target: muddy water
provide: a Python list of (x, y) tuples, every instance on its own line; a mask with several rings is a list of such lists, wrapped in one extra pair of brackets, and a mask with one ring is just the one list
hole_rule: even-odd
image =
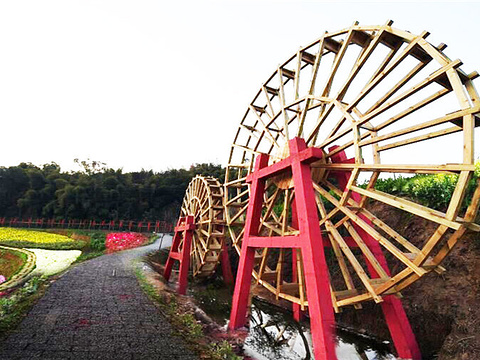
[[(245, 343), (245, 354), (255, 359), (262, 360), (289, 360), (314, 359), (313, 355), (311, 335), (307, 322), (300, 324), (294, 320), (289, 312), (254, 297), (252, 304), (250, 323), (250, 331)], [(395, 360), (394, 356), (389, 353), (389, 346), (370, 337), (358, 334), (346, 329), (337, 329), (337, 343), (336, 352), (339, 360)]]

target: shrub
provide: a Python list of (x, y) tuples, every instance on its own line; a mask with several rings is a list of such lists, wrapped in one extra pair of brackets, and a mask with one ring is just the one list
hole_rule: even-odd
[[(426, 206), (439, 210), (445, 210), (449, 204), (454, 190), (458, 180), (458, 176), (453, 174), (443, 174), (427, 175), (422, 174), (411, 177), (404, 177), (400, 176), (394, 178), (380, 179), (376, 182), (375, 189), (380, 191), (399, 196), (407, 197)], [(477, 184), (477, 180), (480, 176), (480, 160), (475, 163), (475, 170), (474, 175), (468, 184), (462, 208), (464, 209), (469, 205)], [(366, 188), (367, 183), (360, 185)]]
[(99, 251), (104, 251), (106, 248), (106, 237), (104, 233), (92, 233), (90, 239), (90, 247), (92, 250)]

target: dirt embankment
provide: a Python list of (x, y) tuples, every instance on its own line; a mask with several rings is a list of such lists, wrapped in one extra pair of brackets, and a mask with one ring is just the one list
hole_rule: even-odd
[[(420, 347), (424, 359), (456, 360), (475, 359), (480, 359), (480, 234), (474, 233), (468, 233), (452, 251), (442, 264), (447, 271), (440, 275), (433, 271), (403, 291), (403, 303)], [(414, 239), (416, 244), (420, 244), (436, 229), (435, 225), (421, 218), (406, 216), (404, 212), (382, 204), (375, 204), (370, 210), (409, 239)], [(346, 309), (339, 315), (338, 320), (346, 324), (365, 329), (368, 333), (373, 333), (383, 338), (389, 338), (389, 334), (382, 315), (380, 307), (367, 304), (363, 310), (358, 311)]]

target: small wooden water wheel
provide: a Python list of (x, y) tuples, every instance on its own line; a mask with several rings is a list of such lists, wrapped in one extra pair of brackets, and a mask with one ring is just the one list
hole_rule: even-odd
[(223, 191), (223, 187), (216, 178), (197, 175), (190, 183), (186, 191), (182, 204), (180, 216), (183, 217), (190, 215), (194, 217), (195, 231), (194, 229), (191, 247), (191, 256), (190, 265), (193, 270), (193, 276), (206, 277), (212, 275), (220, 258), (225, 239), (224, 222)]
[[(288, 141), (296, 137), (304, 139), (307, 146), (321, 149), (323, 157), (311, 165), (312, 176), (323, 243), (318, 239), (318, 245), (326, 248), (333, 304), (336, 310), (347, 305), (359, 307), (362, 302), (370, 300), (381, 302), (384, 295), (396, 294), (432, 270), (444, 271), (440, 264), (467, 230), (479, 230), (480, 226), (474, 222), (480, 198), (480, 187), (476, 188), (467, 208), (463, 207), (467, 187), (474, 173), (474, 127), (479, 126), (480, 100), (472, 81), (479, 74), (463, 72), (460, 60), (452, 60), (444, 54), (445, 44), (435, 46), (426, 41), (427, 32), (417, 35), (391, 27), (392, 21), (382, 26), (361, 26), (357, 23), (346, 29), (329, 33), (299, 50), (277, 68), (261, 87), (249, 105), (236, 133), (226, 170), (225, 191), (226, 220), (233, 244), (240, 254), (250, 192), (246, 179), (260, 153), (269, 154), (269, 166), (289, 156)], [(301, 251), (283, 248), (268, 249), (256, 249), (254, 272), (256, 281), (277, 296), (305, 307), (309, 304)], [(298, 233), (292, 214), (295, 196), (288, 173), (267, 180), (259, 231), (259, 235), (284, 237)], [(378, 180), (420, 174), (452, 177), (455, 186), (445, 209), (430, 207), (401, 195), (379, 190), (375, 186)], [(427, 220), (426, 236), (420, 239), (407, 236), (394, 221), (388, 224), (372, 211), (369, 204), (398, 209), (407, 215), (412, 223), (419, 217)], [(288, 271), (292, 266), (292, 257), (296, 258), (297, 270)], [(386, 259), (389, 263), (389, 272), (384, 266)]]

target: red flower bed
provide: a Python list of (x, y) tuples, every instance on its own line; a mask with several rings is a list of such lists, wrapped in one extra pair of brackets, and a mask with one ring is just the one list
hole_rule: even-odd
[(148, 239), (146, 236), (138, 233), (128, 232), (130, 233), (109, 233), (106, 237), (105, 245), (108, 252), (110, 252), (123, 250), (137, 247), (142, 245), (146, 243)]

